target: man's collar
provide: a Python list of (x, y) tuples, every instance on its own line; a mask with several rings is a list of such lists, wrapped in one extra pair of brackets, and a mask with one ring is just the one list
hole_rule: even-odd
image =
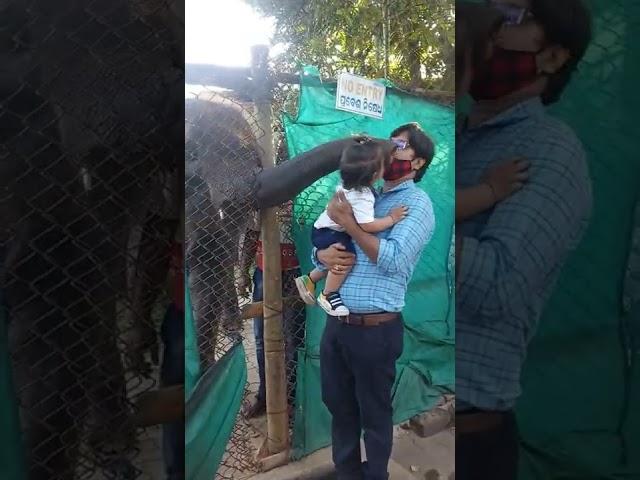
[(411, 188), (415, 186), (415, 183), (413, 179), (408, 179), (390, 189), (385, 191), (384, 189), (384, 185), (381, 187), (378, 193), (381, 194), (389, 193), (407, 189), (407, 188)]
[(500, 127), (508, 124), (512, 124), (522, 120), (544, 114), (544, 107), (540, 97), (534, 97), (522, 101), (514, 105), (506, 110), (479, 124), (471, 127), (468, 126), (467, 122), (462, 126), (461, 131), (473, 131), (484, 128), (491, 127)]

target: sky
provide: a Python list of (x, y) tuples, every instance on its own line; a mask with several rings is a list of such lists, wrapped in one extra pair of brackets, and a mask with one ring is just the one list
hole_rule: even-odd
[(209, 63), (228, 66), (248, 66), (250, 62), (250, 47), (255, 44), (269, 44), (274, 30), (274, 19), (262, 17), (241, 0), (186, 0), (185, 5), (185, 54), (187, 63)]
[[(271, 40), (274, 30), (274, 19), (262, 17), (242, 0), (185, 0), (185, 63), (213, 64), (223, 66), (242, 67), (249, 66), (251, 60), (250, 49), (252, 45), (261, 44), (271, 45)], [(200, 89), (189, 86), (185, 89), (185, 94)], [(272, 56), (278, 52), (278, 46), (270, 51)]]

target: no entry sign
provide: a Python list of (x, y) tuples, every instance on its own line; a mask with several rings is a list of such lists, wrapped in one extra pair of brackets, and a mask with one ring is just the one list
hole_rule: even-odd
[(339, 74), (338, 79), (336, 97), (336, 109), (350, 112), (375, 118), (382, 119), (384, 111), (384, 103), (386, 92), (386, 86), (375, 81), (347, 73)]

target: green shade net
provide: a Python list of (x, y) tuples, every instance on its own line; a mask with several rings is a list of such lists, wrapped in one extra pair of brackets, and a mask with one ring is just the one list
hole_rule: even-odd
[(2, 294), (0, 292), (0, 441), (2, 445), (0, 449), (0, 480), (25, 480), (26, 476), (20, 429), (18, 410), (12, 378), (12, 372), (8, 344), (7, 331), (8, 315), (3, 302)]
[(197, 382), (200, 377), (201, 371), (199, 352), (197, 342), (197, 335), (195, 319), (193, 313), (193, 309), (188, 284), (188, 282), (185, 282), (185, 329), (185, 400), (189, 398)]
[(640, 311), (637, 304), (627, 312), (623, 310), (623, 281), (628, 262), (640, 174), (637, 147), (637, 117), (640, 105), (637, 93), (640, 75), (636, 41), (640, 34), (640, 2), (588, 1), (594, 17), (594, 35), (593, 42), (574, 80), (558, 105), (552, 108), (552, 112), (573, 127), (587, 148), (593, 185), (594, 205), (591, 224), (581, 245), (568, 261), (557, 288), (542, 317), (539, 330), (531, 345), (523, 374), (523, 395), (518, 407), (518, 417), (523, 438), (522, 479), (640, 478), (640, 369), (638, 365)]
[[(594, 199), (591, 224), (580, 246), (568, 259), (554, 294), (548, 303), (528, 352), (522, 378), (523, 393), (516, 409), (522, 441), (520, 480), (563, 480), (640, 479), (640, 359), (640, 304), (637, 291), (627, 292), (628, 308), (623, 308), (625, 269), (630, 290), (640, 278), (640, 261), (630, 262), (632, 230), (640, 228), (640, 217), (634, 214), (638, 200), (640, 173), (637, 148), (640, 74), (636, 41), (640, 36), (640, 2), (593, 0), (587, 1), (593, 16), (594, 32), (593, 41), (583, 61), (559, 103), (550, 109), (550, 113), (566, 121), (576, 132), (587, 149)], [(640, 240), (636, 240), (636, 256), (639, 251)]]
[[(401, 92), (388, 83), (384, 117), (380, 120), (352, 114), (335, 109), (336, 82), (322, 83), (315, 68), (307, 67), (302, 77), (297, 118), (284, 115), (284, 124), (290, 158), (326, 142), (361, 132), (386, 139), (396, 127), (409, 122), (418, 122), (433, 139), (436, 146), (436, 156), (420, 185), (431, 197), (436, 217), (436, 228), (433, 238), (426, 247), (414, 273), (406, 298), (407, 304), (404, 311), (405, 329), (404, 351), (397, 365), (397, 377), (393, 392), (394, 421), (398, 423), (430, 408), (444, 392), (452, 391), (454, 383), (454, 315), (450, 250), (454, 220), (454, 114), (453, 110)], [(321, 400), (319, 361), (319, 345), (325, 322), (325, 314), (318, 306), (307, 307), (305, 345), (298, 354), (298, 376), (293, 445), (295, 459), (330, 444), (330, 415)], [(314, 183), (295, 199), (292, 226), (292, 231), (302, 268), (307, 271), (313, 268), (310, 258), (312, 247), (310, 239), (311, 228), (333, 194), (339, 178), (338, 171)]]
[(247, 377), (245, 354), (242, 344), (237, 344), (227, 352), (211, 367), (200, 376), (200, 367), (195, 330), (195, 323), (187, 281), (186, 285), (185, 344), (185, 393), (186, 397), (185, 414), (185, 460), (186, 478), (190, 480), (210, 480), (214, 478), (232, 432), (241, 404)]

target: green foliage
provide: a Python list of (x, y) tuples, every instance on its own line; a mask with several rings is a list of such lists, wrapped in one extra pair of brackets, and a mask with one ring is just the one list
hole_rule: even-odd
[[(454, 91), (453, 61), (454, 55), (454, 4), (452, 0), (244, 0), (263, 15), (275, 18), (276, 30), (274, 42), (286, 44), (287, 48), (276, 60), (277, 68), (282, 71), (292, 71), (304, 64), (318, 65), (322, 76), (333, 77), (344, 71), (374, 78), (384, 78), (388, 58), (387, 78), (404, 87)], [(387, 38), (388, 48), (384, 45)]]

